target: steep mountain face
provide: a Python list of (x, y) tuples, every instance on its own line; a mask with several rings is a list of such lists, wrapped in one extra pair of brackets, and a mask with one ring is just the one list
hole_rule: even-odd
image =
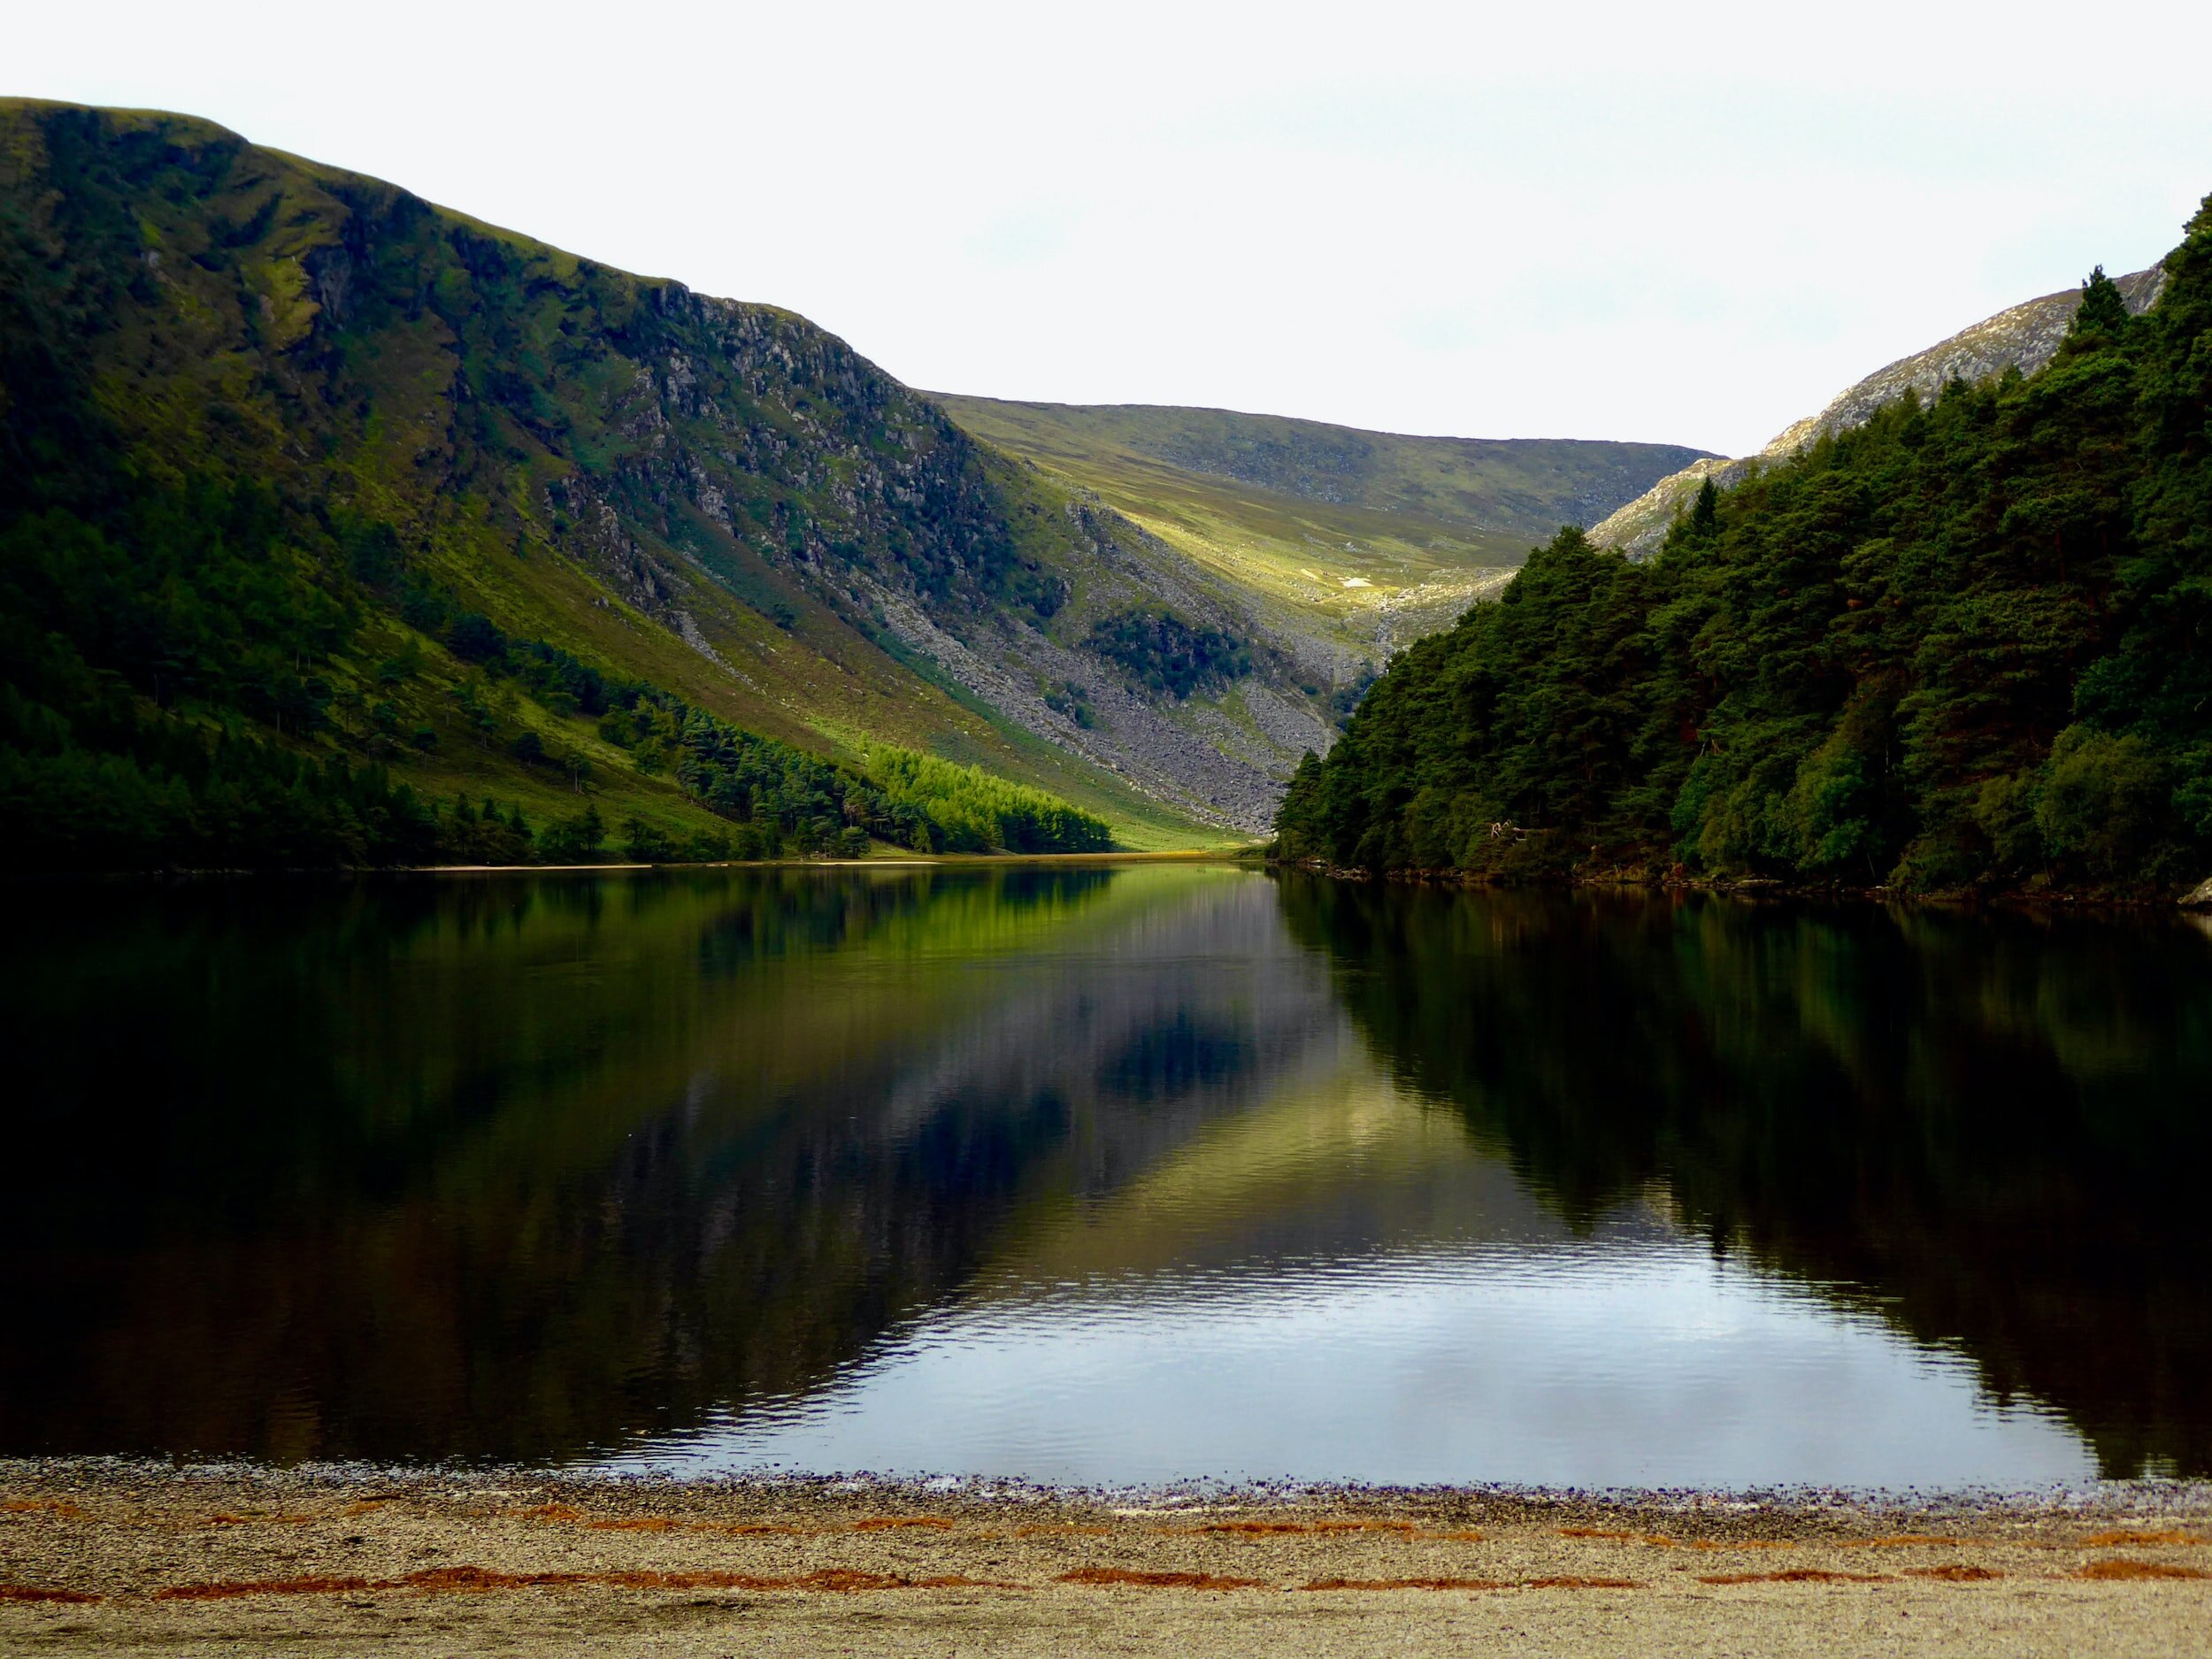
[(1471, 601), (1497, 591), (1532, 546), (1566, 523), (1588, 525), (1701, 454), (1678, 446), (1551, 440), (1494, 441), (1404, 436), (1225, 411), (1136, 405), (1065, 406), (940, 394), (938, 401), (970, 433), (1070, 482), (1245, 595), (1259, 628), (1304, 666), (1310, 684), (1356, 686), (1402, 643), (1449, 624)]
[[(729, 722), (836, 757), (883, 739), (1036, 783), (1107, 814), (1141, 842), (1262, 825), (1295, 757), (1329, 740), (1327, 683), (1265, 638), (1236, 587), (1096, 503), (973, 440), (941, 411), (800, 317), (614, 271), (430, 205), (394, 186), (260, 149), (204, 120), (12, 101), (0, 106), (0, 532), (37, 521), (50, 560), (54, 512), (130, 542), (153, 518), (206, 519), (191, 500), (257, 501), (251, 580), (283, 572), (290, 606), (332, 618), (307, 642), (204, 583), (204, 549), (168, 572), (244, 654), (290, 675), (312, 718), (213, 695), (201, 669), (161, 678), (148, 665), (160, 641), (96, 641), (99, 616), (68, 622), (91, 670), (122, 674), (145, 700), (208, 728), (237, 719), (322, 754), (370, 751), (430, 790), (474, 787), (535, 800), (542, 783), (456, 732), (421, 751), (380, 743), (373, 708), (438, 734), (474, 682), (457, 617), (659, 687)], [(683, 813), (676, 785), (638, 780), (567, 710), (528, 705), (493, 715), (557, 738)], [(387, 685), (374, 665), (398, 657), (416, 666)]]
[[(1657, 550), (1676, 513), (1688, 505), (1708, 477), (1722, 489), (1738, 483), (1761, 465), (1788, 458), (1824, 436), (1861, 426), (1880, 409), (1910, 393), (1932, 403), (1954, 379), (1971, 383), (1997, 377), (2009, 369), (2030, 374), (2048, 363), (2062, 342), (2083, 296), (2071, 288), (2012, 306), (1927, 349), (1895, 361), (1841, 392), (1820, 412), (1792, 423), (1753, 457), (1732, 459), (1703, 457), (1663, 480), (1597, 523), (1588, 532), (1593, 543), (1641, 557)], [(2139, 314), (2155, 303), (2166, 283), (2165, 268), (2156, 265), (2116, 280), (2116, 285), (2131, 313)]]

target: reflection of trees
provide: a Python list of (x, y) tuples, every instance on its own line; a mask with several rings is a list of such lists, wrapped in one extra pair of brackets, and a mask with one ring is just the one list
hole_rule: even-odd
[[(1257, 1087), (1262, 1058), (1294, 1052), (1329, 1007), (1325, 984), (1303, 954), (1284, 949), (1263, 884), (1209, 872), (1019, 872), (845, 878), (780, 874), (432, 884), (264, 897), (241, 889), (106, 904), (78, 894), (63, 939), (35, 930), (39, 987), (19, 1013), (31, 1083), (0, 1188), (0, 1280), (19, 1339), (0, 1351), (0, 1450), (194, 1450), (277, 1455), (554, 1457), (698, 1425), (718, 1408), (818, 1386), (902, 1319), (962, 1285), (1029, 1194), (1110, 1189)], [(1263, 918), (1275, 946), (1270, 972), (1225, 975), (1199, 950), (1226, 907)], [(1160, 972), (1102, 972), (1118, 940), (1168, 959)], [(1148, 1111), (1104, 1110), (1098, 1073)]]
[(1296, 879), (1280, 887), (1294, 935), (1329, 952), (1341, 994), (1385, 1065), (1460, 1108), (1475, 1133), (1578, 1224), (1658, 1178), (1688, 1225), (1835, 1294), (1871, 1302), (1919, 1340), (1963, 1348), (1998, 1397), (2026, 1393), (2059, 1407), (2089, 1436), (2107, 1472), (2132, 1475), (2156, 1458), (2194, 1474), (2212, 1473), (2212, 1247), (2198, 1217), (2202, 1170), (2212, 1166), (2212, 949), (2179, 925), (1863, 909), (1813, 910), (1641, 896), (1450, 895)]

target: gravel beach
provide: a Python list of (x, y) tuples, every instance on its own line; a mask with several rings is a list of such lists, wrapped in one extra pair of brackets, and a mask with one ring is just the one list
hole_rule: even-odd
[(0, 1464), (0, 1650), (11, 1654), (1120, 1654), (1790, 1655), (2176, 1655), (2212, 1650), (2212, 1486), (2154, 1483), (2029, 1496), (1931, 1499), (1302, 1488), (1097, 1493), (987, 1483), (628, 1479), (522, 1472), (220, 1470), (61, 1460)]

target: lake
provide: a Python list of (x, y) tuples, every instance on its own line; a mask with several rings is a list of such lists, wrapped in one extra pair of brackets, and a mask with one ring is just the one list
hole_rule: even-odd
[(2018, 1487), (2108, 1476), (2212, 1476), (2212, 1234), (2201, 1219), (2212, 1148), (2212, 930), (2186, 919), (1762, 904), (1695, 895), (1472, 894), (1371, 888), (1213, 865), (738, 871), (81, 887), (17, 894), (6, 957), (10, 1153), (0, 1173), (0, 1451), (1009, 1476), (1127, 1485), (1196, 1477), (1686, 1486)]

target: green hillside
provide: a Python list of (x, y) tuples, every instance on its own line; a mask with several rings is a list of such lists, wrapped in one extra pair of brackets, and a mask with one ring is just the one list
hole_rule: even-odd
[(2154, 306), (2139, 317), (2098, 271), (2048, 368), (1973, 385), (1955, 380), (1932, 404), (1911, 395), (1724, 493), (1709, 485), (1648, 565), (1600, 550), (1571, 531), (1532, 558), (1502, 598), (1409, 650), (1371, 692), (1327, 761), (1303, 764), (1278, 821), (1286, 853), (1371, 869), (1453, 867), (1502, 876), (1668, 871), (1931, 890), (2099, 891), (2172, 896), (2212, 868), (2212, 200), (2164, 265), (2170, 281)]
[[(370, 842), (419, 835), (391, 817), (393, 795), (473, 803), (440, 845), (466, 850), (487, 795), (537, 826), (591, 809), (611, 828), (635, 818), (646, 848), (711, 841), (763, 803), (789, 839), (900, 832), (856, 772), (871, 743), (895, 745), (1041, 789), (1110, 821), (1122, 845), (1189, 844), (1262, 819), (1296, 750), (1325, 728), (1324, 687), (1309, 693), (1219, 583), (1037, 473), (971, 441), (941, 411), (799, 317), (617, 272), (428, 204), (394, 186), (271, 151), (186, 116), (0, 102), (0, 732), (5, 834), (16, 850), (123, 859), (142, 818), (183, 834), (196, 857), (315, 855), (331, 813), (285, 805), (320, 799)], [(1237, 674), (1179, 696), (1094, 641), (1126, 635), (1130, 619), (1237, 644)]]
[(1072, 406), (937, 395), (966, 431), (1095, 493), (1111, 509), (1255, 596), (1271, 627), (1329, 641), (1376, 663), (1393, 648), (1453, 620), (1472, 599), (1494, 591), (1529, 549), (1565, 523), (1593, 524), (1703, 453), (1678, 446), (1559, 440), (1496, 441), (1406, 436), (1226, 411), (1135, 405)]

